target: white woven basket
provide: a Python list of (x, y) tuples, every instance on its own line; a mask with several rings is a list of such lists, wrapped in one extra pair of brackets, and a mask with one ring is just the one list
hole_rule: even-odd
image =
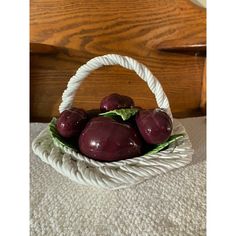
[(33, 151), (43, 161), (50, 165), (61, 174), (82, 185), (86, 185), (109, 189), (116, 189), (130, 186), (141, 182), (157, 175), (186, 165), (191, 162), (193, 151), (191, 143), (187, 134), (182, 124), (173, 119), (169, 103), (160, 83), (154, 75), (150, 72), (146, 66), (129, 57), (112, 54), (95, 57), (79, 68), (74, 76), (69, 80), (67, 87), (62, 96), (62, 101), (59, 107), (60, 113), (72, 106), (74, 96), (81, 83), (89, 73), (103, 66), (110, 65), (119, 65), (125, 68), (135, 71), (147, 84), (155, 96), (157, 103), (159, 107), (165, 109), (170, 116), (173, 122), (173, 134), (185, 133), (184, 137), (176, 144), (170, 145), (167, 149), (156, 154), (146, 155), (116, 162), (101, 162), (93, 160), (77, 152), (71, 148), (63, 146), (53, 140), (48, 127), (41, 132), (35, 139), (32, 144)]

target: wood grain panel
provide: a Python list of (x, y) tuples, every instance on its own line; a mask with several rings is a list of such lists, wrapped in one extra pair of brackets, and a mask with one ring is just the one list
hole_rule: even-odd
[[(188, 0), (132, 0), (128, 1), (120, 0), (101, 1), (95, 0), (88, 1), (84, 0), (31, 0), (30, 13), (31, 68), (30, 74), (31, 78), (31, 120), (49, 120), (51, 116), (58, 115), (58, 106), (60, 102), (62, 93), (69, 79), (79, 67), (93, 57), (110, 53), (114, 53), (131, 56), (147, 66), (157, 77), (161, 82), (169, 98), (175, 116), (182, 117), (199, 114), (200, 108), (202, 77), (204, 58), (192, 55), (158, 51), (158, 45), (174, 40), (196, 43), (206, 42), (206, 10), (196, 6)], [(97, 108), (102, 97), (112, 92), (116, 92), (132, 96), (138, 105), (148, 109), (156, 106), (154, 98), (144, 82), (139, 79), (133, 72), (117, 67), (106, 67), (98, 70), (91, 74), (82, 85), (76, 96), (75, 105), (86, 109)]]
[(30, 30), (31, 42), (70, 48), (78, 50), (81, 52), (87, 52), (93, 56), (109, 53), (116, 53), (141, 56), (144, 57), (150, 56), (155, 57), (154, 50), (158, 44), (166, 40), (175, 39), (185, 39), (197, 38), (203, 41), (205, 40), (205, 18), (206, 14), (205, 9), (196, 6), (188, 0), (132, 0), (128, 1), (124, 0), (111, 0), (107, 1), (91, 0), (92, 1), (82, 0), (78, 1), (72, 0), (31, 0), (30, 20), (31, 32)]
[[(69, 54), (64, 50), (54, 54), (40, 53), (33, 53), (31, 56), (31, 120), (48, 120), (52, 116), (58, 115), (58, 107), (61, 101), (61, 96), (66, 86), (69, 79), (75, 72), (79, 66), (86, 62), (70, 50)], [(146, 64), (148, 67), (160, 81), (170, 101), (171, 107), (176, 117), (180, 117), (198, 114), (198, 108), (200, 103), (201, 93), (201, 79), (204, 59), (200, 57), (195, 57), (186, 55), (159, 53), (158, 61), (148, 60), (148, 63), (141, 58), (134, 58), (142, 63)], [(133, 97), (137, 105), (146, 108), (153, 108), (157, 106), (153, 95), (150, 91), (145, 82), (140, 79), (134, 72), (125, 69), (118, 66), (110, 66), (101, 68), (93, 72), (82, 84), (77, 93), (74, 103), (73, 105), (87, 109), (98, 108), (101, 99), (109, 93), (116, 92)]]

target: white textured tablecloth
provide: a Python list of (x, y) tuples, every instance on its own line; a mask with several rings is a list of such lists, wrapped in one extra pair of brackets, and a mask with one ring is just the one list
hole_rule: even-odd
[[(31, 236), (90, 236), (94, 235), (107, 236), (121, 236), (126, 235), (131, 236), (169, 236), (188, 235), (195, 236), (206, 235), (206, 136), (206, 117), (196, 118), (180, 119), (181, 123), (185, 126), (195, 151), (192, 163), (187, 166), (153, 178), (135, 186), (129, 188), (117, 190), (102, 190), (90, 187), (80, 186), (58, 173), (52, 168), (37, 158), (31, 150), (30, 159), (30, 228)], [(38, 123), (31, 123), (31, 141), (47, 124)]]

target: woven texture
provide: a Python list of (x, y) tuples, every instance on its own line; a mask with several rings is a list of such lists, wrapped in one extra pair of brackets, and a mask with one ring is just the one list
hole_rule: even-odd
[[(185, 127), (190, 137), (195, 152), (193, 156), (193, 160), (191, 164), (186, 166), (148, 180), (142, 183), (129, 188), (114, 190), (106, 190), (83, 186), (77, 184), (56, 172), (53, 168), (43, 162), (31, 152), (30, 163), (30, 230), (32, 236), (51, 235), (80, 236), (100, 235), (104, 236), (111, 235), (151, 235), (169, 236), (186, 235), (206, 235), (205, 228), (206, 199), (205, 198), (206, 190), (205, 147), (205, 118), (190, 118), (180, 120)], [(31, 139), (33, 140), (46, 125), (44, 124), (35, 123), (31, 125)]]
[(154, 154), (145, 154), (145, 155), (115, 162), (101, 162), (95, 161), (74, 151), (73, 149), (65, 147), (57, 147), (53, 141), (49, 131), (48, 127), (41, 132), (33, 142), (32, 147), (34, 152), (40, 159), (54, 168), (60, 173), (79, 184), (98, 187), (98, 188), (115, 189), (127, 187), (142, 182), (159, 174), (165, 173), (171, 170), (185, 166), (191, 162), (193, 151), (191, 143), (183, 125), (175, 119), (173, 128), (174, 134), (183, 133), (184, 136), (177, 145), (174, 143), (165, 150)]

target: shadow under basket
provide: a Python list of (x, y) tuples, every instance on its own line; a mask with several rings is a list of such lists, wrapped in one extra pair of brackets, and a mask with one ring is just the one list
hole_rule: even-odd
[(154, 154), (149, 154), (124, 160), (112, 162), (100, 162), (89, 158), (69, 147), (64, 146), (54, 140), (50, 133), (49, 126), (43, 130), (32, 142), (32, 148), (35, 154), (43, 161), (51, 166), (58, 172), (81, 185), (91, 186), (108, 189), (115, 189), (127, 187), (140, 183), (157, 175), (162, 174), (174, 169), (182, 167), (190, 163), (192, 160), (193, 151), (191, 143), (184, 127), (181, 123), (173, 119), (167, 96), (165, 94), (160, 83), (154, 75), (144, 65), (129, 57), (112, 54), (102, 56), (93, 58), (84, 65), (79, 68), (74, 76), (69, 81), (67, 87), (62, 96), (62, 102), (59, 107), (60, 113), (67, 109), (71, 108), (75, 94), (81, 83), (89, 73), (103, 66), (112, 65), (119, 65), (125, 68), (135, 71), (146, 83), (155, 96), (157, 103), (159, 107), (166, 110), (173, 122), (173, 130), (172, 134), (184, 134), (182, 138), (175, 143), (170, 144), (167, 149)]

